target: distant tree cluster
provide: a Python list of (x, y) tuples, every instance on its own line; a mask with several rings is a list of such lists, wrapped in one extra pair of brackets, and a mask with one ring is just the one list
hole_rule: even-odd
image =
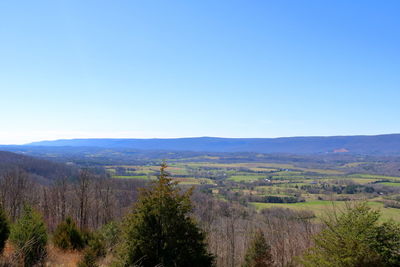
[(326, 194), (330, 193), (343, 194), (345, 194), (369, 193), (370, 194), (375, 192), (375, 191), (374, 187), (365, 185), (353, 184), (336, 185), (334, 184), (323, 183), (319, 184), (309, 185), (304, 185), (300, 186), (300, 189), (312, 194)]
[(250, 196), (249, 199), (249, 201), (253, 202), (270, 203), (293, 203), (304, 202), (305, 200), (304, 198), (292, 196)]

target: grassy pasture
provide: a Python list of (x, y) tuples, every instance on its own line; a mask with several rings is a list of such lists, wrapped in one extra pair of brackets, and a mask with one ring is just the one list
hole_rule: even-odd
[[(342, 201), (332, 201), (316, 200), (311, 201), (287, 204), (285, 203), (260, 203), (252, 202), (251, 204), (258, 210), (275, 207), (286, 208), (298, 210), (304, 210), (313, 211), (316, 215), (316, 216), (321, 218), (328, 215), (328, 214), (332, 214), (335, 210), (340, 211), (345, 208), (346, 202)], [(400, 221), (400, 209), (389, 208), (385, 208), (383, 202), (373, 201), (368, 201), (367, 204), (372, 208), (380, 211), (382, 215), (382, 219), (387, 220), (392, 219), (396, 221)]]
[(350, 163), (347, 163), (340, 167), (343, 168), (350, 168), (357, 167), (364, 164), (366, 164), (369, 162), (354, 162)]
[(209, 179), (203, 178), (172, 178), (173, 180), (179, 182), (179, 184), (190, 184), (194, 185), (203, 184), (213, 184), (213, 181)]
[[(138, 176), (131, 175), (127, 176), (129, 175), (124, 176), (120, 175), (113, 175), (112, 178), (123, 179), (139, 179), (148, 180), (149, 178), (148, 176), (142, 175), (136, 175)], [(150, 176), (150, 180), (154, 179), (157, 177), (153, 176)]]
[[(271, 179), (274, 183), (275, 181), (278, 182), (287, 181), (291, 182), (296, 181), (305, 181), (310, 179), (312, 178), (308, 178), (305, 176), (271, 176), (272, 179)], [(314, 177), (311, 179), (315, 179)]]
[(364, 177), (357, 177), (350, 175), (351, 176), (346, 175), (344, 176), (328, 176), (323, 178), (315, 179), (316, 180), (320, 182), (328, 182), (332, 183), (332, 182), (345, 180), (360, 184), (367, 184), (382, 180), (380, 178)]
[(199, 163), (188, 163), (188, 166), (193, 167), (203, 167), (226, 168), (249, 168), (247, 169), (257, 168), (258, 170), (263, 169), (270, 171), (274, 171), (278, 169), (285, 169), (305, 172), (309, 172), (329, 175), (329, 174), (333, 175), (338, 174), (343, 174), (343, 172), (338, 170), (322, 169), (317, 169), (297, 167), (292, 164), (270, 163), (234, 163), (230, 164), (216, 163)]
[(270, 172), (275, 172), (279, 170), (275, 168), (263, 167), (255, 167), (253, 168), (249, 168), (249, 170), (257, 172), (265, 172), (269, 173)]
[(301, 168), (297, 168), (304, 172), (316, 173), (320, 174), (329, 175), (339, 175), (344, 174), (344, 172), (336, 170), (324, 169), (315, 169)]
[(296, 171), (289, 171), (287, 172), (275, 172), (270, 174), (269, 176), (275, 177), (296, 178), (304, 178), (309, 177), (314, 175), (305, 176), (304, 172)]
[(291, 182), (287, 183), (284, 183), (273, 185), (277, 187), (290, 188), (300, 187), (304, 185), (310, 185), (310, 183), (302, 182)]
[(382, 179), (366, 178), (352, 178), (354, 179), (350, 179), (355, 183), (362, 184), (366, 184), (373, 183)]
[(387, 186), (400, 187), (400, 182), (381, 182), (383, 183), (379, 183), (379, 184)]
[(188, 163), (187, 165), (191, 167), (198, 167), (196, 168), (203, 167), (220, 168), (224, 169), (231, 168), (246, 168), (250, 169), (253, 168), (272, 169), (288, 169), (293, 168), (295, 167), (291, 164), (268, 163), (214, 163), (200, 162), (196, 162), (194, 163)]
[(238, 182), (248, 182), (255, 181), (261, 179), (266, 179), (267, 177), (268, 176), (254, 175), (235, 175), (228, 178), (228, 180), (230, 180)]
[(379, 175), (369, 174), (351, 174), (353, 175), (348, 175), (348, 177), (353, 178), (358, 178), (375, 179), (383, 179), (396, 180), (400, 180), (400, 177), (392, 176)]
[(251, 204), (256, 207), (257, 211), (262, 209), (275, 207), (286, 208), (300, 210), (310, 210), (316, 213), (317, 216), (321, 215), (322, 213), (330, 207), (339, 207), (343, 206), (346, 202), (334, 201), (315, 200), (311, 201), (295, 203), (262, 203), (252, 202)]

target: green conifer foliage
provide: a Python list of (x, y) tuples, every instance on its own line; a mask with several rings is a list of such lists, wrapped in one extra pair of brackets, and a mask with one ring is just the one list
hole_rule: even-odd
[(258, 230), (255, 234), (246, 253), (245, 258), (245, 263), (244, 261), (243, 267), (264, 267), (273, 266), (272, 256), (270, 252), (270, 247), (267, 243), (264, 235), (262, 231)]
[(74, 222), (69, 216), (65, 221), (60, 223), (57, 227), (54, 233), (53, 238), (54, 245), (59, 248), (65, 250), (70, 249), (74, 249), (79, 250), (83, 248), (85, 244), (82, 235)]
[(78, 267), (96, 267), (98, 266), (96, 262), (99, 258), (104, 257), (105, 257), (107, 252), (106, 249), (104, 240), (102, 236), (98, 233), (93, 233), (93, 238), (90, 240), (88, 245), (83, 252), (83, 256), (81, 260), (78, 264)]
[(47, 235), (46, 228), (43, 220), (40, 214), (32, 209), (30, 206), (25, 206), (22, 215), (14, 225), (12, 225), (11, 230), (10, 239), (14, 245), (17, 250), (18, 254), (21, 258), (21, 262), (23, 266), (33, 266), (36, 264), (44, 261), (46, 257), (46, 253)]
[(9, 232), (10, 232), (8, 221), (6, 216), (4, 210), (0, 204), (0, 255), (1, 255), (5, 246), (5, 244), (9, 236)]
[(190, 198), (191, 194), (191, 190), (183, 193), (176, 183), (171, 180), (165, 170), (167, 167), (164, 162), (161, 167), (161, 173), (156, 182), (154, 182), (150, 188), (142, 190), (140, 197), (131, 214), (127, 216), (123, 228), (123, 243), (119, 252), (120, 260), (116, 266), (130, 266), (134, 265), (147, 266), (155, 266), (159, 264), (166, 267), (171, 266), (212, 266), (213, 262), (213, 256), (207, 252), (204, 235), (198, 227), (192, 218), (188, 215), (192, 208)]
[(383, 223), (379, 223), (380, 213), (372, 209), (363, 203), (347, 209), (347, 211), (326, 221), (325, 224), (326, 228), (319, 234), (315, 238), (315, 245), (305, 255), (302, 263), (306, 266), (344, 266), (348, 267), (357, 266), (400, 266), (400, 226), (392, 221)]

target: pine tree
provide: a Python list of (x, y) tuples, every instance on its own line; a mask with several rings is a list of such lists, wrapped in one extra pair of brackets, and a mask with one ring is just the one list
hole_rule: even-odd
[(123, 228), (123, 244), (119, 251), (120, 261), (115, 265), (120, 266), (130, 266), (134, 265), (147, 266), (152, 266), (161, 265), (166, 267), (171, 266), (213, 266), (213, 256), (207, 252), (205, 241), (205, 237), (192, 218), (188, 214), (192, 208), (190, 198), (191, 194), (191, 190), (183, 193), (176, 183), (169, 178), (166, 172), (167, 165), (164, 162), (161, 166), (161, 172), (157, 180), (147, 189), (143, 189), (137, 202), (131, 214), (126, 218)]
[(10, 228), (9, 230), (9, 225), (4, 210), (0, 204), (0, 255), (1, 255), (5, 246), (5, 244), (9, 236)]
[(35, 211), (29, 206), (25, 205), (22, 214), (18, 221), (12, 226), (11, 230), (10, 239), (16, 248), (21, 258), (23, 266), (33, 266), (38, 263), (44, 261), (46, 254), (47, 234), (45, 225), (43, 220), (40, 214)]
[(264, 235), (262, 231), (258, 230), (255, 234), (247, 251), (245, 257), (245, 261), (243, 265), (243, 267), (266, 267), (271, 266), (273, 265), (272, 256), (270, 252), (270, 247), (267, 243)]

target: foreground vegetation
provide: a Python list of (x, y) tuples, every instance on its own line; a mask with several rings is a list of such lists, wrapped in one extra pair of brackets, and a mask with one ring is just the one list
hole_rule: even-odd
[[(352, 203), (361, 203), (364, 211), (356, 216), (363, 220), (362, 214), (374, 214), (371, 229), (386, 228), (378, 236), (384, 236), (385, 240), (372, 241), (376, 246), (368, 247), (364, 239), (356, 240), (362, 248), (366, 248), (380, 266), (394, 266), (395, 252), (385, 248), (386, 241), (395, 246), (398, 226), (389, 220), (400, 221), (400, 188), (391, 185), (400, 179), (393, 171), (371, 172), (371, 163), (347, 161), (321, 163), (308, 160), (265, 162), (262, 156), (251, 161), (242, 156), (230, 158), (208, 157), (171, 159), (168, 169), (158, 167), (157, 159), (138, 165), (117, 165), (107, 164), (83, 168), (75, 163), (69, 163), (70, 168), (52, 163), (46, 168), (46, 161), (40, 161), (40, 170), (30, 159), (29, 168), (15, 167), (0, 170), (0, 201), (4, 211), (0, 216), (0, 237), (7, 241), (3, 254), (2, 261), (12, 265), (46, 264), (52, 266), (68, 261), (74, 266), (128, 266), (134, 264), (148, 266), (162, 263), (166, 266), (187, 265), (186, 258), (192, 258), (191, 265), (207, 266), (213, 264), (217, 266), (321, 266), (323, 251), (318, 240), (324, 240), (324, 232), (343, 224), (338, 218), (355, 212), (360, 206)], [(345, 263), (335, 262), (337, 266), (358, 266), (357, 255), (349, 254), (350, 260)], [(36, 241), (43, 249), (33, 250), (27, 249), (33, 241), (32, 229), (38, 229)], [(347, 224), (348, 231), (357, 231), (358, 225)], [(332, 213), (339, 215), (331, 218)]]
[(383, 223), (379, 223), (380, 213), (372, 210), (365, 204), (359, 204), (352, 207), (347, 207), (345, 212), (333, 215), (329, 219), (324, 221), (324, 229), (314, 237), (315, 245), (308, 249), (303, 258), (302, 263), (306, 266), (400, 266), (400, 225), (391, 221)]

